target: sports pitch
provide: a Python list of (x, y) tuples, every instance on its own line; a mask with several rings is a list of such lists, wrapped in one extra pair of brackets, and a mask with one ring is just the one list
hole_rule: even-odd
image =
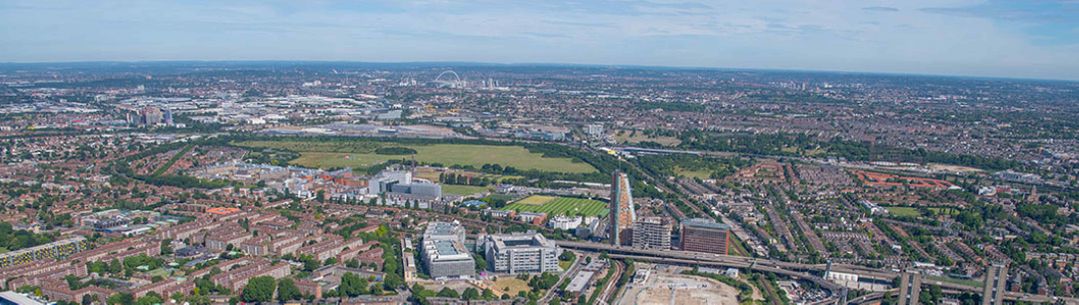
[(536, 212), (545, 213), (550, 216), (561, 215), (577, 215), (601, 217), (608, 214), (607, 204), (598, 200), (564, 197), (558, 197), (533, 195), (506, 206), (502, 210), (511, 210), (521, 212)]

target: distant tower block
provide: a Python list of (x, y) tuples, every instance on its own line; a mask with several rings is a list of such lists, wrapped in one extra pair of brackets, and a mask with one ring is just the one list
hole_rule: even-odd
[[(612, 186), (610, 200), (610, 212), (608, 217), (610, 218), (609, 232), (610, 240), (612, 245), (621, 245), (625, 242), (621, 239), (625, 230), (632, 230), (636, 218), (629, 180), (627, 174), (620, 172), (615, 172), (612, 176)], [(628, 242), (631, 236), (625, 241)]]
[(1003, 304), (1003, 300), (1006, 293), (1005, 286), (1008, 275), (1007, 265), (995, 263), (987, 268), (983, 290), (983, 298), (982, 305), (999, 305)]
[(906, 271), (900, 274), (900, 280), (898, 305), (911, 305), (920, 304), (918, 303), (920, 292), (922, 279), (921, 274), (909, 271)]

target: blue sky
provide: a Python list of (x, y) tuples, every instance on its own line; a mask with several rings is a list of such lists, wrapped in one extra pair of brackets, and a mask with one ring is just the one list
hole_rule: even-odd
[(1079, 0), (986, 0), (826, 1), (793, 0), (713, 1), (614, 0), (382, 1), (230, 1), (0, 0), (0, 61), (181, 60), (340, 60), (386, 62), (419, 61), (468, 61), (506, 63), (566, 63), (856, 71), (1063, 79), (1079, 80)]

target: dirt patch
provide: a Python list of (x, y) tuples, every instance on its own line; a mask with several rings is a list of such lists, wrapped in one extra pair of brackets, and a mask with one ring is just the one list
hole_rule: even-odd
[(670, 304), (685, 305), (725, 304), (737, 305), (737, 289), (713, 280), (704, 278), (683, 275), (667, 274), (658, 274), (648, 283), (633, 296), (635, 304), (662, 305)]

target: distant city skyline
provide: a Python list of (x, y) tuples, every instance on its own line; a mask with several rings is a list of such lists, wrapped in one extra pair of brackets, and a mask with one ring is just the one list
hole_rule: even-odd
[(135, 61), (180, 60), (313, 60), (317, 61), (534, 63), (834, 71), (1079, 80), (1079, 2), (1064, 0), (1011, 1), (987, 0), (807, 2), (803, 1), (710, 1), (694, 2), (646, 1), (392, 1), (190, 1), (168, 2), (134, 1), (11, 1), (0, 2), (0, 62)]

